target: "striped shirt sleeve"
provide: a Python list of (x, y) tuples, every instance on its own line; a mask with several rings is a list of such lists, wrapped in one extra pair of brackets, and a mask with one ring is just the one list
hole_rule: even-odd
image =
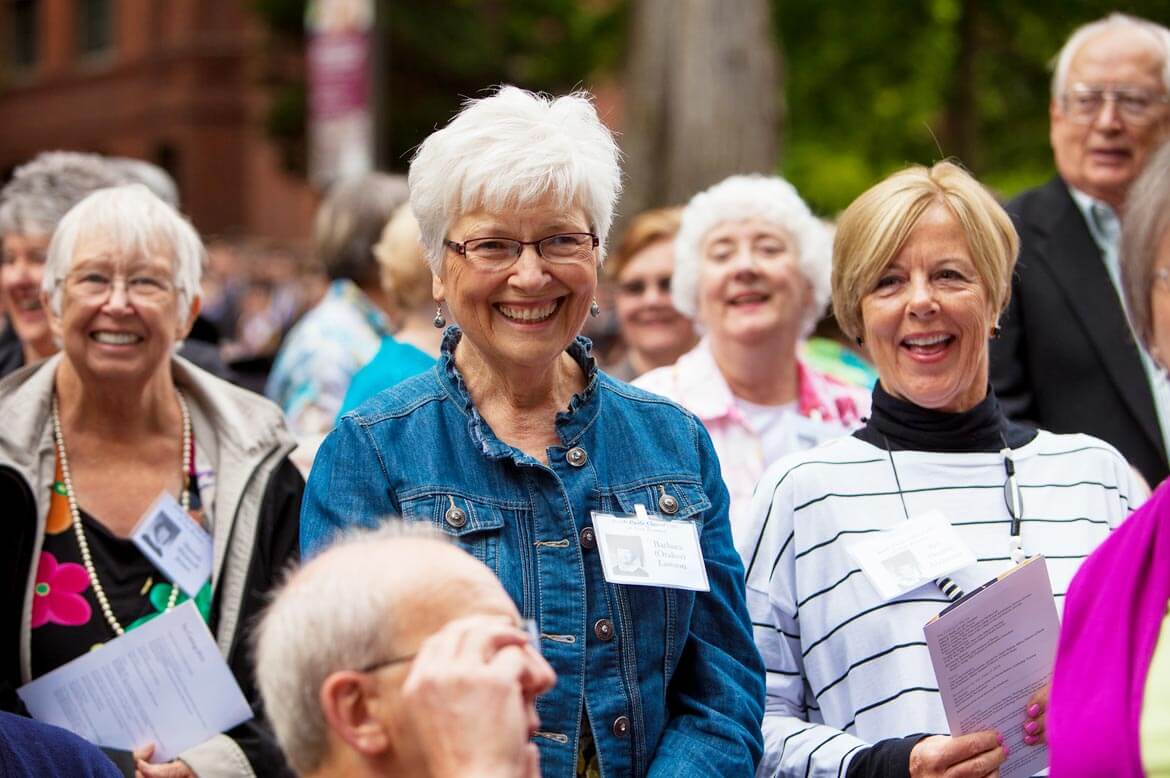
[(783, 483), (784, 472), (773, 470), (765, 475), (756, 491), (750, 511), (749, 530), (744, 536), (753, 540), (751, 549), (741, 549), (747, 566), (747, 601), (756, 643), (764, 660), (766, 671), (766, 703), (763, 727), (765, 751), (756, 776), (785, 776), (836, 777), (845, 775), (850, 758), (870, 744), (849, 734), (819, 722), (818, 708), (806, 681), (801, 652), (800, 630), (795, 599), (791, 499)]

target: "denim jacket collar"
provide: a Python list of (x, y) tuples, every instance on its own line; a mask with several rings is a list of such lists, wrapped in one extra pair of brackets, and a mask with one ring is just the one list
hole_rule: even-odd
[[(514, 458), (518, 461), (531, 459), (499, 439), (475, 407), (463, 377), (455, 363), (455, 350), (462, 336), (461, 330), (453, 325), (447, 329), (442, 342), (437, 372), (444, 389), (468, 418), (468, 432), (473, 442), (484, 455), (492, 459)], [(567, 410), (558, 413), (554, 423), (564, 446), (572, 446), (596, 419), (600, 403), (597, 390), (599, 372), (591, 352), (592, 344), (586, 337), (578, 336), (568, 345), (567, 352), (582, 369), (586, 384), (584, 390), (572, 397)]]

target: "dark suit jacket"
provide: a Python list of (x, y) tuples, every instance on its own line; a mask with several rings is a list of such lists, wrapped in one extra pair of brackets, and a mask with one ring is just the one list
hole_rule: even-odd
[(1057, 177), (1044, 186), (1025, 192), (1006, 205), (1021, 238), (1021, 250), (1013, 282), (1011, 306), (1001, 319), (1002, 335), (991, 342), (991, 380), (1003, 408), (1010, 417), (1057, 433), (1084, 432), (1114, 444), (1154, 487), (1168, 474), (1167, 457), (1147, 376), (1120, 301), (1087, 225), (1063, 181)]

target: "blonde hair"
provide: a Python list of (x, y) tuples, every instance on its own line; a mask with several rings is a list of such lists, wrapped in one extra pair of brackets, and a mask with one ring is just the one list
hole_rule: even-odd
[(424, 255), (417, 222), (408, 203), (399, 207), (386, 225), (373, 251), (380, 267), (382, 288), (386, 293), (391, 304), (400, 311), (411, 311), (419, 308), (432, 299), (431, 272)]
[(850, 337), (861, 337), (864, 328), (861, 312), (861, 300), (874, 290), (880, 275), (899, 253), (923, 214), (933, 205), (943, 204), (957, 220), (964, 234), (978, 276), (997, 315), (1005, 309), (1010, 298), (1011, 278), (1019, 247), (1019, 239), (1009, 216), (990, 193), (973, 177), (957, 164), (945, 160), (930, 167), (916, 165), (893, 174), (866, 191), (850, 204), (838, 221), (834, 242), (831, 279), (833, 309), (840, 328)]
[(605, 266), (606, 277), (616, 281), (632, 257), (654, 244), (664, 241), (672, 241), (679, 230), (681, 222), (682, 207), (659, 208), (643, 211), (632, 219), (615, 251), (609, 257)]

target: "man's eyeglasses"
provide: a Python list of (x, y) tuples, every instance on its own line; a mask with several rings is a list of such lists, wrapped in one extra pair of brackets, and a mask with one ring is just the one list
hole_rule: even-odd
[(512, 266), (519, 259), (526, 245), (535, 246), (538, 255), (549, 262), (557, 264), (571, 264), (592, 261), (595, 256), (594, 251), (599, 245), (599, 238), (593, 233), (561, 233), (548, 236), (532, 241), (525, 241), (502, 237), (487, 237), (473, 238), (460, 243), (448, 240), (444, 242), (446, 246), (479, 267), (492, 270), (502, 270)]
[[(387, 667), (412, 661), (417, 657), (417, 652), (385, 660), (376, 661), (357, 670), (357, 672), (364, 674), (372, 673)], [(517, 627), (527, 632), (529, 645), (539, 654), (541, 653), (540, 632), (535, 619), (526, 619)]]
[(1082, 84), (1078, 84), (1071, 87), (1061, 98), (1062, 112), (1072, 121), (1079, 124), (1091, 124), (1097, 117), (1108, 101), (1112, 102), (1116, 110), (1126, 123), (1138, 126), (1152, 123), (1162, 115), (1162, 107), (1170, 101), (1170, 96), (1142, 89), (1125, 87), (1115, 88), (1092, 87)]

